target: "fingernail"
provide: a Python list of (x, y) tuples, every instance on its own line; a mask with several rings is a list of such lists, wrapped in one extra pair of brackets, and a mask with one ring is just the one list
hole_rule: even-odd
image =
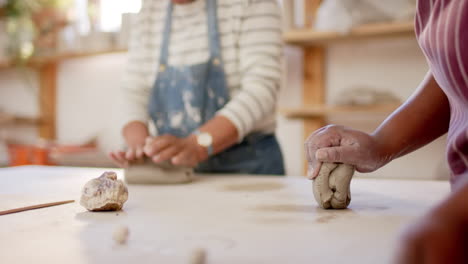
[(151, 155), (153, 151), (153, 148), (150, 146), (145, 146), (143, 150), (144, 151), (146, 155)]
[(317, 150), (316, 155), (315, 155), (317, 160), (322, 161), (320, 160), (326, 159), (327, 155), (327, 153), (326, 152), (321, 150)]
[(160, 162), (160, 157), (161, 159), (160, 155), (156, 155), (151, 159), (155, 162)]

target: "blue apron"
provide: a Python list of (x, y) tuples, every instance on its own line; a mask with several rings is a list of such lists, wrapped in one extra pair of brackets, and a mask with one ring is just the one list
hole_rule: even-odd
[[(149, 107), (149, 113), (155, 125), (159, 135), (170, 134), (179, 137), (186, 137), (216, 115), (217, 111), (221, 109), (230, 99), (227, 83), (222, 60), (220, 38), (218, 29), (217, 8), (216, 0), (207, 0), (206, 7), (210, 55), (207, 62), (194, 65), (176, 67), (168, 65), (169, 57), (169, 44), (172, 22), (173, 2), (169, 3), (164, 27), (158, 73), (150, 96)], [(202, 172), (244, 173), (259, 174), (284, 174), (283, 161), (280, 148), (274, 135), (255, 134), (247, 136), (244, 141), (213, 157), (198, 166), (197, 171)], [(267, 153), (259, 153), (266, 149)]]

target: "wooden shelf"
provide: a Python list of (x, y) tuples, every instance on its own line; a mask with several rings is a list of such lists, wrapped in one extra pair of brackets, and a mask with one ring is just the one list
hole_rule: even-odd
[(5, 113), (0, 113), (0, 125), (4, 126), (11, 125), (30, 125), (37, 126), (43, 123), (41, 119), (40, 118), (30, 117), (25, 117), (17, 116)]
[(356, 115), (358, 114), (362, 115), (389, 114), (400, 106), (397, 104), (387, 104), (385, 105), (354, 106), (315, 106), (296, 108), (288, 108), (282, 109), (279, 111), (288, 118), (297, 118), (301, 119), (310, 118), (321, 118), (333, 115)]
[[(114, 49), (112, 50), (101, 51), (89, 52), (80, 52), (70, 53), (58, 54), (47, 56), (43, 56), (33, 57), (27, 64), (27, 66), (39, 66), (48, 63), (59, 62), (70, 59), (81, 58), (91, 57), (95, 56), (112, 54), (128, 52), (126, 49)], [(10, 61), (0, 61), (0, 69), (8, 69), (16, 67), (14, 63)]]
[(283, 38), (286, 43), (291, 44), (308, 46), (309, 45), (325, 44), (330, 42), (353, 39), (364, 38), (389, 37), (400, 36), (415, 36), (414, 29), (414, 22), (406, 22), (404, 23), (386, 23), (370, 24), (359, 26), (353, 29), (348, 34), (343, 34), (335, 32), (325, 32), (315, 31), (311, 29), (300, 29), (294, 30), (284, 33)]

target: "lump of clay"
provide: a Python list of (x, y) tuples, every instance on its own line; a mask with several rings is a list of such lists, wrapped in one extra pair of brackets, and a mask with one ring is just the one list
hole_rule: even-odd
[(352, 177), (354, 173), (354, 167), (346, 164), (327, 163), (323, 163), (320, 170), (319, 174), (313, 182), (313, 190), (314, 196), (321, 208), (328, 209), (346, 209), (351, 200), (350, 185)]
[(125, 177), (125, 181), (129, 184), (177, 184), (188, 183), (192, 181), (194, 174), (194, 170), (191, 168), (174, 166), (168, 162), (160, 163), (156, 164), (148, 159), (143, 162), (130, 164), (130, 166), (125, 169), (124, 173)]
[(123, 181), (117, 180), (117, 176), (115, 172), (105, 172), (99, 177), (91, 180), (86, 183), (82, 190), (82, 194), (80, 204), (90, 211), (114, 211), (121, 210), (124, 204), (128, 198), (128, 190), (126, 186)]

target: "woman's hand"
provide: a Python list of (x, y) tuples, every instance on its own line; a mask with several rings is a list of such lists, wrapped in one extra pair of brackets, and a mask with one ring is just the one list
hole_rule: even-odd
[(437, 206), (415, 223), (407, 228), (400, 240), (399, 249), (395, 263), (404, 264), (411, 264), (419, 263), (423, 264), (432, 263), (468, 263), (468, 207), (465, 205), (468, 198), (468, 173), (460, 176), (465, 178), (459, 189), (454, 191), (448, 198)]
[(126, 151), (122, 151), (120, 150), (111, 152), (109, 155), (112, 160), (120, 167), (128, 167), (129, 162), (137, 160), (143, 158), (144, 154), (143, 149), (145, 144), (145, 140), (149, 135), (148, 130), (146, 125), (141, 122), (136, 121), (128, 124), (124, 127), (123, 132), (126, 143), (128, 147)]
[(153, 162), (158, 163), (169, 161), (174, 165), (179, 166), (192, 167), (196, 167), (199, 163), (207, 158), (207, 150), (198, 144), (195, 135), (191, 135), (185, 138), (180, 138), (170, 135), (163, 135), (156, 137), (147, 139), (144, 149), (144, 154), (151, 158)]
[(366, 133), (341, 126), (329, 125), (318, 130), (309, 136), (305, 143), (306, 157), (309, 165), (308, 174), (308, 179), (314, 179), (318, 174), (322, 162), (343, 163), (355, 166), (356, 170), (360, 172), (371, 172), (383, 166), (391, 160), (390, 156), (386, 154), (381, 144), (370, 135)]

